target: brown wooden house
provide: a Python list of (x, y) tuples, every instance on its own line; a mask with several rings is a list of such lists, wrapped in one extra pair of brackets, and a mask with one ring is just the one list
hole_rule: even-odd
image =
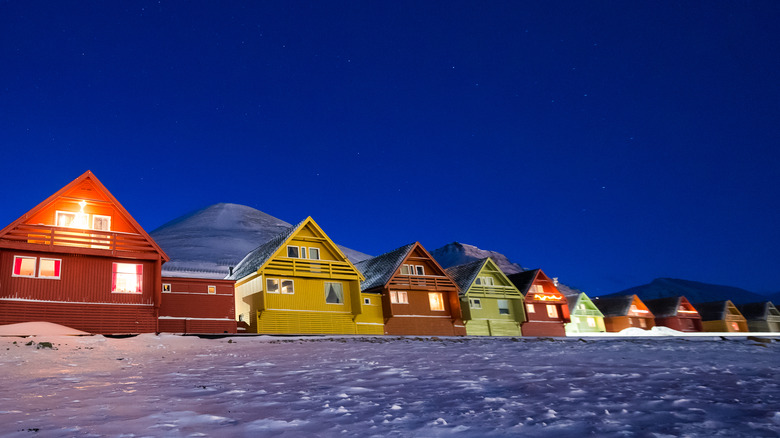
[(571, 322), (567, 299), (564, 294), (559, 291), (554, 281), (549, 278), (540, 268), (508, 275), (508, 277), (517, 288), (525, 297), (525, 302), (527, 319), (522, 326), (522, 336), (546, 336), (561, 337), (566, 336), (565, 329), (565, 324)]
[(747, 321), (734, 304), (729, 300), (693, 304), (701, 316), (703, 331), (708, 332), (748, 332)]
[(701, 317), (698, 312), (684, 296), (668, 297), (649, 300), (645, 301), (645, 304), (655, 317), (655, 325), (668, 327), (674, 330), (685, 332), (702, 332), (702, 326)]
[(162, 299), (161, 265), (169, 258), (119, 202), (91, 172), (87, 171), (0, 231), (0, 324), (45, 321), (64, 325), (91, 333), (134, 333), (158, 331), (158, 317)]
[(385, 334), (390, 335), (428, 335), (445, 336), (466, 335), (466, 330), (462, 320), (458, 287), (443, 269), (419, 242), (415, 242), (376, 257), (359, 262), (355, 265), (365, 278), (361, 285), (362, 293), (375, 293), (381, 295)]
[(597, 306), (604, 316), (605, 327), (607, 332), (619, 332), (625, 329), (633, 327), (648, 330), (655, 326), (654, 315), (640, 299), (637, 295), (622, 296), (605, 298), (597, 298), (592, 301)]
[(748, 329), (752, 332), (780, 332), (780, 312), (773, 303), (769, 301), (753, 303), (744, 304), (737, 307), (740, 311), (747, 321)]

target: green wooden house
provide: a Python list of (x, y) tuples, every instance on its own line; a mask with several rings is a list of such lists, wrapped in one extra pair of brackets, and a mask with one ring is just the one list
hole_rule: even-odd
[(578, 294), (567, 295), (571, 318), (571, 322), (565, 324), (565, 330), (567, 335), (574, 335), (582, 333), (591, 333), (606, 332), (604, 321), (604, 316), (588, 296), (583, 291)]
[(464, 264), (447, 268), (446, 271), (453, 279), (460, 288), (461, 306), (462, 317), (466, 327), (466, 334), (472, 336), (521, 336), (521, 326), (526, 320), (523, 296), (492, 259), (488, 257)]

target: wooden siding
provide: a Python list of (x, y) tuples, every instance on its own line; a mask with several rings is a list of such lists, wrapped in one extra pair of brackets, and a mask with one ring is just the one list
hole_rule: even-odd
[[(491, 259), (487, 259), (476, 277), (481, 279), (492, 278), (493, 285), (476, 284), (476, 278), (461, 297), (461, 312), (467, 335), (472, 336), (522, 336), (521, 326), (527, 319), (524, 307), (524, 299), (521, 293)], [(507, 300), (509, 313), (505, 314), (500, 313), (498, 300)], [(475, 299), (480, 300), (480, 308), (472, 308), (470, 302)]]
[[(171, 291), (163, 293), (159, 312), (160, 318), (160, 331), (182, 333), (236, 333), (234, 290), (234, 281), (226, 280), (163, 277), (162, 283), (171, 285)], [(208, 286), (215, 286), (215, 294), (208, 294)]]
[(35, 302), (0, 299), (0, 325), (36, 321), (43, 321), (63, 325), (90, 333), (103, 334), (148, 333), (156, 331), (157, 320), (154, 309), (151, 305), (137, 305), (49, 302)]
[(48, 251), (67, 252), (118, 257), (157, 259), (159, 255), (153, 245), (142, 235), (136, 234), (90, 230), (77, 230), (70, 228), (42, 225), (20, 224), (2, 236), (3, 246), (7, 248), (25, 249), (39, 251)]
[(671, 317), (655, 318), (655, 325), (667, 327), (671, 329), (683, 332), (702, 332), (702, 325), (701, 318), (697, 316), (686, 317), (682, 316), (673, 316)]
[[(607, 332), (619, 332), (628, 328), (638, 328), (648, 330), (655, 326), (654, 318), (650, 317), (645, 317), (633, 315), (628, 315), (624, 316), (620, 316), (604, 317), (604, 321)], [(642, 325), (642, 321), (644, 321), (644, 326)]]

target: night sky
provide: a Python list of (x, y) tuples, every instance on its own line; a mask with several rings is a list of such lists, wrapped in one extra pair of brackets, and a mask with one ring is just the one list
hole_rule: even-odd
[(527, 268), (537, 268), (593, 295), (615, 292), (665, 276), (741, 287), (758, 292), (780, 291), (780, 1), (436, 2), (394, 1), (335, 2), (0, 1), (0, 177), (4, 183), (1, 228), (86, 171), (91, 169), (148, 232), (179, 216), (221, 201), (248, 205), (294, 224), (311, 215), (338, 244), (376, 255), (418, 240), (430, 251), (454, 240), (501, 252)]

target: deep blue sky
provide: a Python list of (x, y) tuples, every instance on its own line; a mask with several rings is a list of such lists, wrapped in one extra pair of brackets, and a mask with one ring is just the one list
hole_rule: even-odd
[(529, 2), (510, 1), (382, 2), (130, 2), (0, 1), (0, 174), (5, 186), (0, 222), (4, 226), (89, 168), (148, 231), (176, 217), (217, 202), (243, 203), (294, 224), (310, 214), (338, 243), (375, 255), (419, 239), (430, 251), (454, 240), (501, 252), (527, 268), (538, 268), (594, 295), (619, 291), (664, 276), (743, 287), (758, 292), (780, 291), (780, 147), (780, 1)]

